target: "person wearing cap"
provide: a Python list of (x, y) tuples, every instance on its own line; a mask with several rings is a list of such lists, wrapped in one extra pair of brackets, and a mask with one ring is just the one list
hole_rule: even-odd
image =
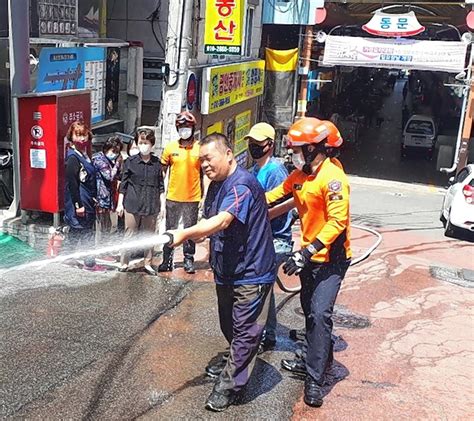
[[(253, 126), (245, 138), (247, 140), (249, 152), (254, 161), (254, 164), (250, 171), (255, 176), (266, 193), (281, 184), (288, 176), (288, 172), (283, 164), (273, 157), (275, 137), (275, 130), (269, 123), (261, 122)], [(273, 240), (276, 255), (277, 267), (287, 258), (288, 253), (291, 253), (292, 247), (291, 214), (287, 212), (275, 218), (271, 221)], [(263, 339), (260, 348), (262, 352), (274, 348), (276, 344), (276, 327), (277, 323), (275, 299), (273, 291), (270, 300), (270, 305), (268, 318)]]
[(304, 401), (307, 405), (318, 407), (323, 403), (322, 387), (325, 379), (325, 371), (330, 368), (333, 360), (333, 347), (331, 337), (333, 307), (343, 279), (350, 263), (351, 255), (350, 241), (349, 186), (348, 179), (337, 156), (343, 141), (337, 128), (332, 122), (319, 120), (315, 118), (302, 118), (292, 125), (288, 133), (288, 146), (293, 149), (293, 162), (296, 168), (282, 184), (266, 194), (267, 201), (270, 205), (282, 199), (293, 197), (300, 217), (301, 231), (301, 249), (290, 256), (282, 268), (287, 275), (299, 275), (302, 288), (300, 295), (301, 305), (305, 316), (307, 349), (303, 360), (282, 360), (282, 368), (305, 375)]
[[(164, 170), (164, 176), (169, 169), (169, 180), (166, 197), (166, 230), (177, 229), (181, 218), (185, 228), (196, 224), (198, 219), (199, 207), (202, 197), (202, 176), (199, 159), (199, 144), (195, 140), (194, 135), (196, 124), (196, 118), (189, 112), (185, 111), (178, 114), (175, 122), (179, 137), (178, 141), (172, 141), (165, 146), (161, 159)], [(190, 240), (183, 243), (184, 261), (184, 270), (188, 273), (195, 273), (194, 265), (195, 243)], [(158, 267), (159, 272), (173, 271), (173, 249), (164, 245), (163, 252), (163, 261)]]

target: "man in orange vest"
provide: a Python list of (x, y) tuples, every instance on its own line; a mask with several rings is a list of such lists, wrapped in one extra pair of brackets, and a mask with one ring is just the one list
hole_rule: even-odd
[[(195, 225), (198, 219), (199, 205), (202, 198), (202, 175), (199, 157), (199, 144), (195, 141), (194, 134), (197, 119), (189, 112), (185, 111), (177, 115), (176, 126), (180, 139), (167, 144), (161, 158), (161, 162), (164, 167), (164, 174), (169, 169), (169, 180), (166, 198), (166, 230), (177, 229), (181, 218), (185, 228)], [(184, 260), (184, 270), (188, 273), (195, 273), (194, 263), (195, 245), (194, 241), (188, 240), (183, 244)], [(158, 268), (159, 272), (173, 271), (173, 249), (165, 245), (163, 249), (163, 261)]]
[(331, 335), (333, 323), (331, 318), (335, 301), (343, 279), (348, 268), (351, 256), (350, 241), (349, 184), (341, 164), (336, 158), (343, 141), (335, 125), (329, 121), (322, 121), (315, 118), (302, 118), (292, 125), (288, 133), (288, 147), (293, 149), (293, 163), (296, 168), (281, 185), (266, 194), (269, 205), (292, 198), (300, 216), (301, 226), (301, 250), (294, 252), (283, 266), (284, 272), (289, 275), (299, 275), (301, 283), (301, 304), (305, 315), (307, 352), (303, 360), (282, 360), (282, 367), (291, 371), (306, 373), (304, 400), (307, 405), (318, 407), (323, 403), (322, 387), (326, 369), (332, 364), (333, 354)]

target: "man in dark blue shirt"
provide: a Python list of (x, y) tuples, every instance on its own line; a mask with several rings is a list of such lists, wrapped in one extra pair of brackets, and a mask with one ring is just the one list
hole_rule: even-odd
[(221, 134), (211, 134), (200, 142), (200, 160), (203, 171), (211, 181), (204, 205), (204, 218), (194, 226), (182, 230), (170, 231), (174, 240), (172, 246), (176, 246), (187, 240), (200, 241), (210, 236), (210, 262), (215, 278), (221, 329), (230, 346), (228, 358), (222, 360), (218, 366), (209, 367), (208, 374), (218, 376), (212, 392), (206, 402), (206, 408), (215, 411), (225, 410), (234, 400), (236, 395), (247, 383), (254, 366), (260, 342), (268, 315), (269, 302), (275, 276), (275, 255), (267, 206), (263, 189), (253, 175), (237, 165), (227, 138)]

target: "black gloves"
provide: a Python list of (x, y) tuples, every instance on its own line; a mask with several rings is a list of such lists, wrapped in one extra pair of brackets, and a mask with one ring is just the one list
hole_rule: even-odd
[(283, 270), (285, 274), (290, 275), (298, 275), (307, 264), (311, 261), (312, 253), (306, 248), (296, 252), (292, 253), (288, 259), (283, 266)]

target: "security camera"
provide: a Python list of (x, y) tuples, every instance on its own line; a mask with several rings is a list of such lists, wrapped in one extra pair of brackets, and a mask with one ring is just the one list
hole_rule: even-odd
[(467, 76), (465, 71), (461, 71), (463, 72), (458, 73), (455, 77), (456, 80), (460, 80), (461, 81), (465, 79), (466, 77)]
[(321, 30), (317, 32), (316, 37), (316, 41), (319, 43), (323, 43), (325, 42), (327, 38), (327, 34), (323, 31)]

